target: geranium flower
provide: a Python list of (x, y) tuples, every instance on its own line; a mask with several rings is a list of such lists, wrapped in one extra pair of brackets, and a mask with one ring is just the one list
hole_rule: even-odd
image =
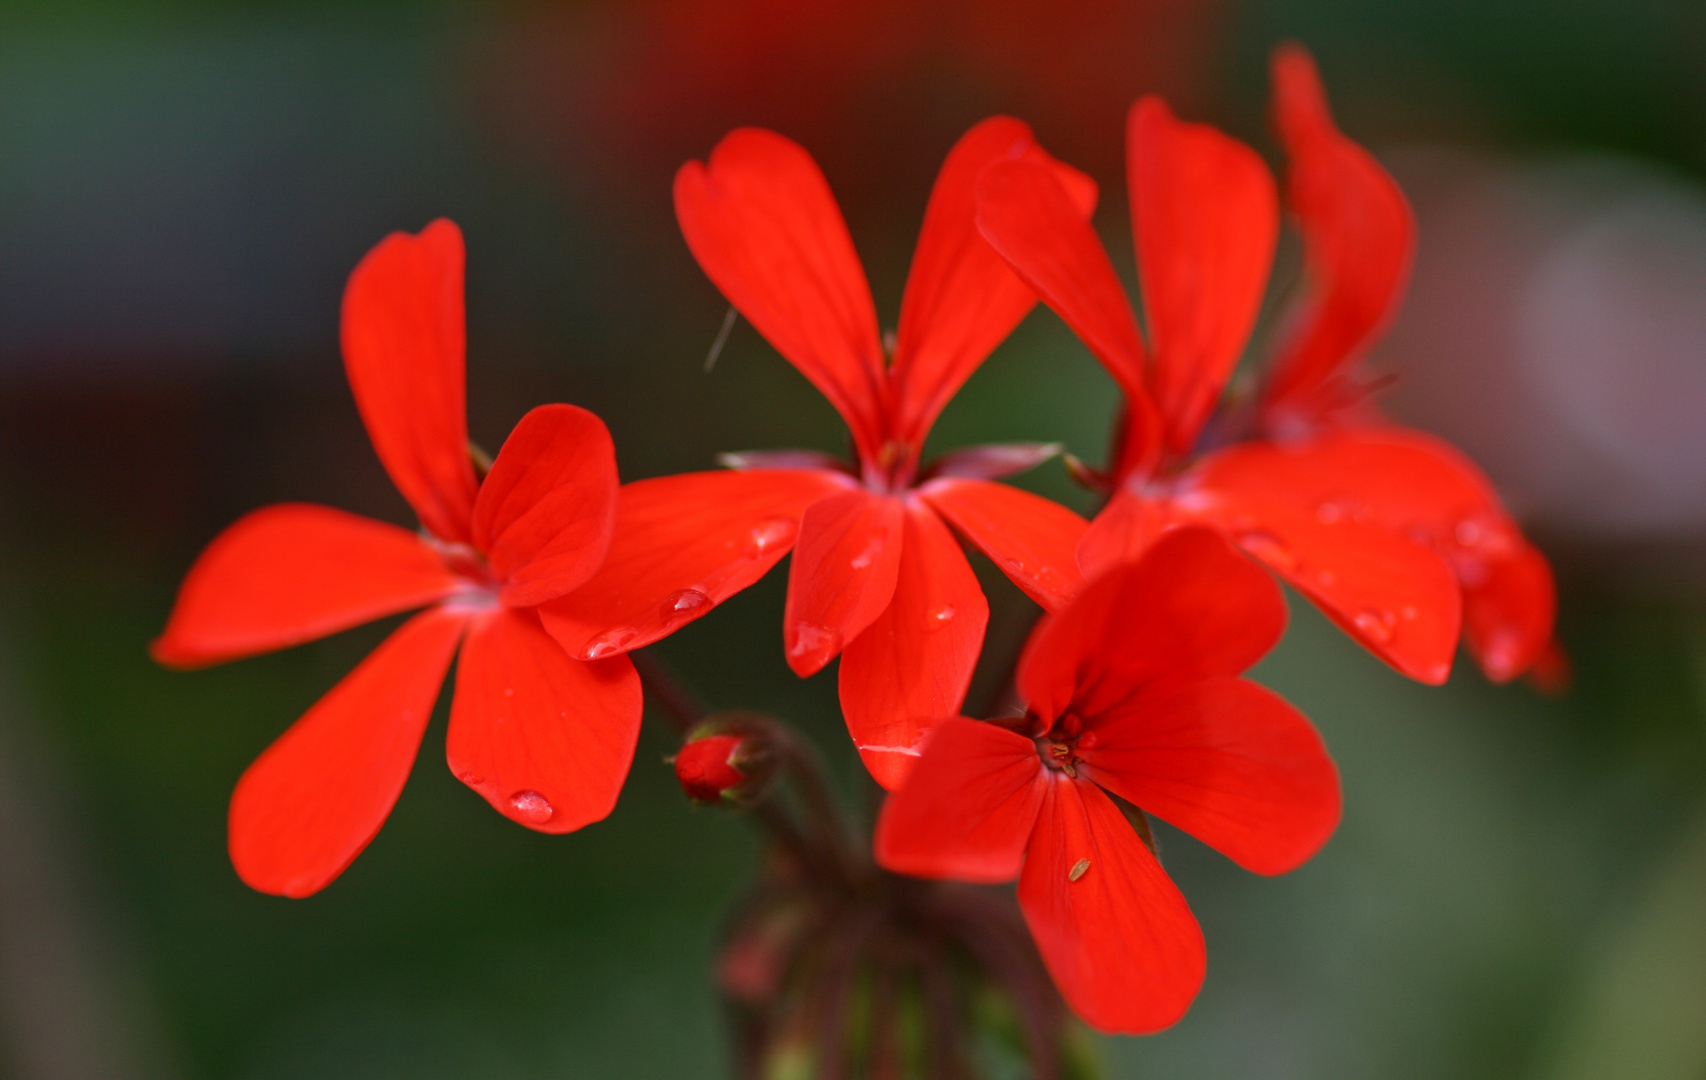
[(836, 202), (814, 160), (797, 144), (765, 130), (738, 129), (716, 146), (708, 164), (690, 161), (675, 177), (675, 203), (681, 228), (697, 261), (733, 305), (830, 400), (851, 430), (854, 464), (806, 450), (731, 455), (736, 471), (690, 474), (631, 484), (622, 490), (621, 520), (646, 523), (647, 542), (622, 544), (594, 582), (542, 609), (545, 626), (577, 657), (641, 645), (744, 588), (793, 548), (784, 622), (785, 655), (794, 672), (809, 677), (840, 654), (839, 695), (851, 734), (873, 776), (889, 787), (898, 781), (930, 721), (953, 714), (969, 683), (988, 621), (986, 600), (948, 524), (987, 553), (1008, 576), (1044, 607), (1059, 606), (1081, 583), (1073, 552), (1086, 526), (1083, 519), (1053, 502), (991, 481), (1033, 465), (1052, 450), (1008, 446), (963, 451), (922, 470), (919, 457), (930, 426), (953, 393), (1035, 304), (1035, 296), (979, 238), (973, 220), (975, 179), (992, 161), (1031, 161), (1062, 187), (1076, 215), (1087, 217), (1095, 197), (1092, 182), (1049, 158), (1018, 121), (997, 117), (976, 126), (954, 146), (935, 184), (907, 284), (891, 359), (886, 359), (869, 287)]
[(1126, 402), (1106, 482), (1114, 495), (1083, 540), (1079, 560), (1089, 575), (1141, 551), (1161, 531), (1184, 521), (1214, 524), (1290, 582), (1356, 639), (1403, 673), (1432, 684), (1446, 681), (1461, 629), (1487, 675), (1500, 682), (1528, 670), (1548, 649), (1556, 601), (1547, 561), (1522, 535), (1482, 473), (1456, 450), (1430, 435), (1392, 424), (1375, 414), (1349, 372), (1390, 321), (1408, 278), (1415, 226), (1403, 192), (1371, 156), (1334, 127), (1314, 63), (1302, 49), (1285, 46), (1274, 55), (1276, 116), (1291, 162), (1287, 196), (1303, 233), (1307, 297), (1293, 313), (1257, 394), (1209, 419), (1257, 320), (1279, 226), (1273, 178), (1254, 151), (1210, 127), (1178, 121), (1158, 98), (1144, 98), (1129, 113), (1128, 179), (1141, 281), (1152, 349), (1147, 351), (1125, 294), (1095, 234), (1049, 172), (1021, 163), (999, 163), (984, 174), (978, 193), (980, 231), (1075, 331), (1118, 381)]
[[(1145, 1034), (1167, 1027), (1183, 1016), (1205, 976), (1204, 940), (1186, 901), (1155, 858), (1146, 812), (1170, 822), (1258, 874), (1280, 874), (1301, 865), (1323, 845), (1338, 823), (1341, 803), (1337, 771), (1309, 720), (1276, 695), (1238, 676), (1277, 643), (1285, 625), (1285, 605), (1273, 580), (1209, 529), (1189, 526), (1168, 533), (1138, 562), (1125, 564), (1094, 580), (1070, 606), (1043, 621), (1025, 648), (1017, 674), (1025, 716), (991, 722), (952, 718), (935, 727), (905, 784), (886, 799), (876, 831), (875, 856), (890, 871), (992, 884), (1018, 878), (1018, 901), (1046, 964), (1070, 1006), (1090, 1025), (1106, 1032)], [(1128, 816), (1110, 794), (1136, 808)]]
[(402, 790), (452, 657), (461, 649), (446, 749), (452, 771), (507, 817), (542, 832), (565, 833), (609, 815), (631, 763), (641, 719), (641, 687), (625, 655), (587, 662), (570, 658), (542, 628), (535, 605), (578, 587), (598, 569), (611, 542), (618, 488), (613, 446), (603, 422), (586, 410), (560, 403), (535, 408), (519, 422), (482, 479), (472, 459), (464, 411), (463, 241), (457, 226), (441, 219), (416, 235), (394, 233), (361, 260), (344, 294), (342, 335), (347, 374), (365, 425), (383, 465), (422, 523), (419, 533), (322, 506), (284, 503), (251, 513), (217, 537), (191, 568), (153, 657), (172, 667), (197, 667), (295, 645), (395, 613), (421, 608), (258, 758), (237, 783), (229, 814), (230, 855), (241, 879), (260, 891), (300, 898), (333, 881), (373, 838)]

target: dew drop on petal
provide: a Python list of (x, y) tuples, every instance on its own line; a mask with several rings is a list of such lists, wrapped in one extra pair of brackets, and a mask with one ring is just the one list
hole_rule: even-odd
[(850, 564), (853, 569), (860, 570), (867, 568), (873, 563), (880, 552), (883, 545), (883, 537), (879, 535), (873, 537), (862, 551), (852, 559)]
[(1402, 608), (1401, 613), (1403, 619), (1407, 621), (1415, 621), (1419, 616), (1419, 611), (1417, 607), (1413, 605), (1407, 605)]
[(467, 786), (476, 788), (485, 782), (485, 777), (477, 772), (469, 771), (458, 775), (458, 779)]
[(792, 518), (779, 516), (763, 519), (750, 531), (745, 548), (745, 555), (750, 558), (761, 557), (792, 541), (798, 532), (798, 523)]
[(1262, 530), (1250, 530), (1237, 534), (1236, 542), (1252, 555), (1274, 567), (1283, 570), (1293, 569), (1296, 565), (1296, 557), (1280, 538), (1269, 532)]
[(1347, 499), (1332, 499), (1324, 502), (1319, 505), (1316, 512), (1317, 520), (1324, 524), (1332, 524), (1356, 517), (1358, 508), (1355, 503)]
[(604, 658), (623, 652), (638, 636), (638, 631), (629, 626), (608, 631), (593, 638), (582, 650), (582, 659), (593, 660)]
[(1521, 634), (1513, 629), (1505, 628), (1492, 634), (1482, 652), (1481, 661), (1489, 677), (1496, 682), (1508, 681), (1514, 676), (1518, 657), (1522, 644)]
[(952, 622), (957, 613), (957, 609), (951, 604), (945, 604), (929, 612), (927, 623), (927, 630), (934, 631), (942, 629)]
[(1075, 882), (1082, 878), (1088, 871), (1091, 864), (1089, 858), (1080, 858), (1070, 869), (1068, 873), (1068, 878), (1070, 882)]
[(662, 615), (667, 620), (681, 618), (701, 612), (711, 601), (703, 591), (691, 588), (678, 591), (666, 598), (662, 605)]
[(799, 623), (792, 628), (792, 639), (788, 651), (790, 656), (799, 657), (821, 652), (834, 654), (840, 650), (841, 640), (839, 632), (831, 628), (805, 623)]
[(1315, 580), (1320, 587), (1329, 588), (1333, 586), (1337, 580), (1337, 574), (1330, 570), (1323, 570), (1316, 573)]
[(530, 824), (543, 824), (550, 821), (554, 815), (554, 809), (547, 799), (536, 791), (527, 790), (516, 793), (510, 797), (509, 802), (511, 808), (520, 819)]
[(1396, 619), (1390, 612), (1371, 609), (1365, 609), (1358, 612), (1353, 618), (1353, 622), (1357, 629), (1373, 641), (1382, 644), (1389, 643), (1393, 638)]

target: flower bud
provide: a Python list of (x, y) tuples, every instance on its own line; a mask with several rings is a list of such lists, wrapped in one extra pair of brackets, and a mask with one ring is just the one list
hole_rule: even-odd
[(734, 764), (742, 748), (743, 736), (736, 734), (713, 734), (687, 742), (675, 759), (674, 765), (677, 778), (686, 794), (695, 801), (709, 803), (719, 802), (726, 793), (732, 795), (750, 778)]

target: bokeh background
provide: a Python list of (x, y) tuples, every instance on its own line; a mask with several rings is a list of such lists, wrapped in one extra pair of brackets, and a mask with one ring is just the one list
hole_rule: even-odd
[[(1123, 108), (1148, 89), (1274, 153), (1264, 123), (1266, 50), (1292, 36), (1316, 50), (1343, 125), (1390, 164), (1417, 203), (1422, 240), (1412, 297), (1376, 362), (1401, 375), (1387, 399), (1395, 414), (1452, 438), (1480, 460), (1557, 564), (1575, 688), (1562, 698), (1488, 684), (1465, 662), (1443, 690), (1406, 683), (1293, 600), (1293, 630), (1259, 674), (1317, 720), (1344, 770), (1347, 812), (1337, 837), (1313, 863), (1284, 879), (1258, 879), (1173, 831), (1162, 852), (1206, 928), (1210, 977), (1191, 1015), (1163, 1036), (1102, 1043), (1110, 1076), (1182, 1078), (1706, 1078), (1706, 8), (1696, 0), (643, 0), (550, 4), (9, 0), (0, 10), (0, 1075), (29, 1079), (722, 1077), (725, 1040), (708, 976), (721, 915), (754, 866), (755, 841), (737, 817), (686, 807), (660, 760), (673, 749), (662, 725), (648, 729), (621, 805), (609, 822), (557, 839), (514, 828), (447, 773), (439, 716), (390, 824), (340, 881), (308, 902), (257, 896), (238, 883), (224, 856), (225, 801), (240, 770), (381, 636), (385, 626), (191, 676), (155, 669), (144, 653), (200, 545), (240, 513), (279, 499), (312, 499), (402, 523), (409, 519), (366, 443), (336, 353), (338, 294), (356, 259), (386, 232), (450, 215), (468, 234), (471, 431), (492, 448), (530, 404), (565, 399), (596, 409), (614, 429), (625, 479), (708, 466), (717, 450), (796, 445), (840, 450), (843, 434), (831, 410), (744, 324), (711, 374), (700, 369), (726, 309), (675, 232), (668, 194), (672, 170), (736, 124), (771, 125), (809, 146), (840, 196), (889, 322), (935, 166), (960, 131), (997, 110), (1027, 118), (1049, 148), (1102, 181), (1099, 227), (1129, 268), (1120, 148)], [(1039, 311), (977, 374), (938, 425), (937, 444), (1055, 438), (1097, 461), (1114, 404), (1111, 384), (1052, 315)], [(816, 735), (853, 796), (858, 773), (836, 714), (832, 674), (798, 682), (781, 663), (779, 572), (662, 649), (708, 701), (780, 712)], [(1022, 596), (981, 566), (992, 598), (991, 653), (1013, 649), (1029, 616)], [(1079, 500), (1053, 465), (1020, 481), (1064, 500)]]

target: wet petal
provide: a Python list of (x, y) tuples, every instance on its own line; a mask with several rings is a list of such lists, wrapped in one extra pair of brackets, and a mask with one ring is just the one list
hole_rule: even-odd
[(929, 482), (920, 490), (923, 497), (1037, 603), (1049, 610), (1059, 609), (1083, 586), (1077, 563), (1077, 548), (1089, 524), (1081, 516), (1050, 500), (1006, 485), (981, 480), (944, 478)]
[(505, 607), (480, 617), (471, 625), (458, 668), (447, 742), (447, 759), (453, 773), (508, 818), (541, 832), (566, 833), (606, 817), (612, 811), (631, 764), (641, 723), (642, 699), (639, 679), (626, 655), (593, 661), (575, 661), (544, 631), (532, 609)]
[(614, 535), (607, 558), (595, 576), (573, 592), (542, 605), (539, 610), (546, 629), (577, 659), (591, 659), (639, 648), (710, 612), (715, 606), (754, 583), (792, 549), (807, 505), (848, 489), (852, 481), (843, 474), (823, 471), (757, 469), (692, 473), (639, 481), (621, 487)]
[(887, 789), (896, 787), (913, 763), (925, 734), (934, 723), (959, 714), (981, 648), (988, 619), (988, 605), (965, 557), (949, 530), (929, 507), (913, 501), (906, 507), (899, 564), (891, 599), (880, 615), (845, 647), (839, 673), (840, 701), (850, 734), (872, 776)]
[(903, 507), (899, 498), (875, 495), (860, 489), (843, 491), (814, 502), (805, 510), (795, 547), (784, 615), (784, 647), (788, 664), (803, 678), (817, 672), (881, 615), (893, 595), (902, 554)]
[(1556, 611), (1556, 589), (1548, 560), (1535, 548), (1526, 544), (1515, 556), (1487, 562), (1484, 577), (1473, 587), (1464, 588), (1464, 635), (1466, 644), (1491, 681), (1503, 683), (1538, 666), (1553, 645), (1552, 635)]

